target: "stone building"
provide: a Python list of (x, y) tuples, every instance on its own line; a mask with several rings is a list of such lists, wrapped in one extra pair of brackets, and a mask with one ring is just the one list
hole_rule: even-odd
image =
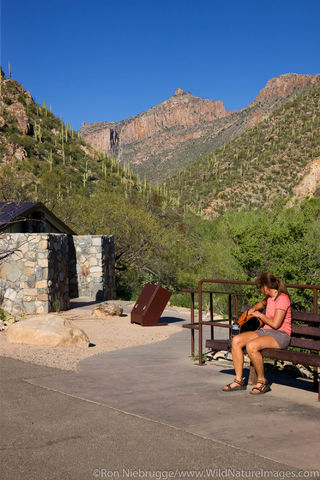
[(115, 261), (113, 236), (104, 235), (88, 235), (78, 236), (67, 226), (40, 203), (23, 203), (15, 204), (0, 203), (0, 306), (6, 310), (15, 314), (32, 313), (43, 313), (52, 311), (65, 310), (69, 308), (70, 298), (87, 297), (93, 300), (106, 300), (115, 298), (115, 274), (114, 269)]

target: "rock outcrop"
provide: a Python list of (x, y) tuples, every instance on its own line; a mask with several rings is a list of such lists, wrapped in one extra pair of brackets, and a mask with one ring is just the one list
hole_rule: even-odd
[(289, 202), (288, 206), (292, 206), (295, 202), (300, 201), (305, 198), (312, 197), (318, 192), (320, 191), (320, 157), (314, 160), (310, 163), (306, 169), (305, 174), (302, 179), (299, 183), (293, 190), (294, 198)]
[(6, 333), (7, 342), (14, 343), (59, 347), (75, 346), (78, 347), (87, 348), (90, 342), (88, 337), (85, 332), (77, 327), (70, 321), (60, 316), (46, 315), (42, 317), (29, 318), (29, 319), (14, 323), (7, 328)]
[(262, 89), (254, 100), (248, 107), (259, 104), (263, 105), (268, 103), (279, 104), (283, 101), (296, 94), (298, 94), (313, 87), (316, 83), (320, 81), (320, 75), (309, 75), (289, 74), (285, 74), (278, 77), (273, 78), (268, 81), (265, 88)]
[(203, 155), (224, 144), (258, 122), (276, 108), (294, 95), (311, 88), (316, 82), (320, 81), (320, 75), (308, 75), (286, 74), (268, 81), (266, 86), (249, 106), (240, 111), (226, 111), (222, 101), (214, 101), (196, 97), (178, 87), (172, 97), (160, 104), (136, 116), (120, 122), (99, 122), (90, 124), (84, 123), (80, 131), (85, 140), (94, 147), (105, 152), (109, 156), (115, 156), (120, 164), (129, 164), (133, 170), (152, 181), (159, 181), (185, 167)]
[(95, 317), (104, 318), (111, 316), (121, 316), (123, 312), (123, 308), (113, 303), (108, 302), (104, 302), (104, 303), (100, 305), (93, 309), (91, 315)]
[(17, 102), (7, 107), (7, 110), (12, 114), (16, 121), (18, 125), (19, 130), (24, 134), (28, 134), (30, 128), (29, 121), (28, 117), (25, 111), (24, 106), (19, 102)]

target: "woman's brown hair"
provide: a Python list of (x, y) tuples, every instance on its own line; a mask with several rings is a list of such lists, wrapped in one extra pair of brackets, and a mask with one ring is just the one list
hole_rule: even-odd
[(259, 289), (260, 289), (264, 286), (268, 287), (268, 288), (277, 290), (279, 293), (284, 293), (288, 295), (288, 292), (285, 285), (283, 281), (274, 276), (272, 273), (268, 272), (263, 272), (258, 278), (256, 282)]

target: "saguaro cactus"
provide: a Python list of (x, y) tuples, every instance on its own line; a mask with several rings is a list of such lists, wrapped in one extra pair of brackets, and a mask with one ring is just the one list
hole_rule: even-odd
[(41, 142), (41, 127), (39, 123), (38, 125), (35, 121), (34, 128), (34, 135), (36, 142)]
[(61, 183), (58, 184), (58, 189), (57, 200), (60, 201), (63, 199), (62, 193), (61, 190)]
[(88, 177), (88, 173), (86, 172), (84, 172), (83, 175), (83, 188), (87, 187), (86, 186), (87, 181)]
[(50, 170), (52, 173), (53, 165), (53, 157), (52, 150), (51, 150), (49, 156), (49, 160)]

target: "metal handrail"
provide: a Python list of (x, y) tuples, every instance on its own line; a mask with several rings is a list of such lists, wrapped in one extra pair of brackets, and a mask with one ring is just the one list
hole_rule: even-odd
[[(203, 327), (202, 318), (202, 294), (204, 293), (201, 286), (205, 283), (225, 284), (234, 285), (250, 285), (255, 286), (257, 282), (239, 281), (233, 280), (211, 279), (201, 279), (199, 282), (197, 291), (198, 295), (198, 306), (199, 310), (198, 319), (199, 328), (198, 332), (199, 346), (198, 350), (199, 360), (199, 366), (203, 365), (202, 359), (203, 351), (203, 344), (202, 325)], [(312, 285), (288, 284), (284, 284), (288, 288), (309, 289), (313, 290), (313, 313), (318, 313), (318, 290), (320, 290), (320, 285)], [(224, 292), (227, 294), (229, 292)]]

